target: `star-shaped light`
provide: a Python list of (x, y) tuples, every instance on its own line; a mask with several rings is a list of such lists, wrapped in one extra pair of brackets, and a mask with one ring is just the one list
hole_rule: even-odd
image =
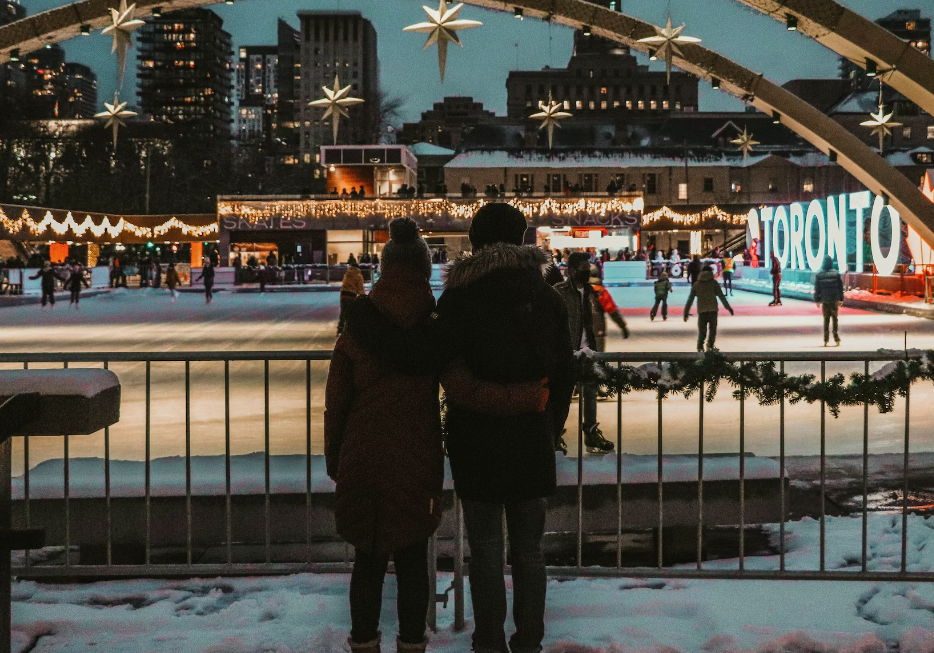
[(333, 142), (336, 146), (339, 126), (339, 121), (341, 117), (350, 118), (344, 107), (365, 102), (359, 98), (349, 97), (351, 86), (340, 87), (339, 78), (335, 74), (334, 84), (333, 88), (322, 87), (326, 97), (321, 99), (309, 102), (309, 106), (324, 107), (328, 107), (322, 118), (323, 121), (330, 117), (332, 122)]
[(731, 143), (737, 145), (739, 150), (743, 151), (744, 159), (744, 164), (747, 159), (750, 152), (752, 151), (753, 147), (760, 144), (760, 142), (753, 140), (753, 134), (748, 133), (745, 127), (743, 133), (736, 139), (731, 140)]
[(883, 148), (885, 136), (892, 134), (892, 128), (897, 127), (903, 124), (891, 121), (894, 115), (894, 112), (887, 114), (884, 111), (884, 107), (880, 102), (878, 114), (870, 113), (872, 120), (865, 121), (859, 124), (862, 126), (871, 128), (873, 133), (878, 135), (880, 154)]
[(429, 34), (423, 49), (426, 49), (432, 45), (437, 44), (440, 73), (442, 84), (444, 77), (448, 43), (451, 42), (463, 47), (456, 32), (460, 30), (481, 26), (482, 22), (470, 20), (459, 20), (458, 16), (463, 4), (461, 3), (449, 8), (447, 0), (441, 0), (437, 12), (426, 5), (422, 7), (429, 17), (429, 21), (415, 24), (404, 28), (404, 31), (416, 32)]
[(562, 110), (562, 104), (553, 101), (550, 92), (547, 103), (540, 101), (538, 105), (540, 111), (530, 116), (530, 118), (541, 121), (540, 129), (547, 128), (549, 150), (552, 148), (554, 127), (560, 128), (559, 120), (571, 117), (571, 113)]
[(667, 78), (670, 82), (673, 55), (684, 56), (678, 45), (688, 43), (700, 43), (701, 39), (682, 35), (685, 25), (673, 29), (670, 14), (667, 19), (667, 23), (665, 28), (653, 26), (656, 32), (655, 36), (639, 39), (638, 42), (647, 44), (655, 47), (657, 56), (663, 57), (666, 63)]
[(137, 113), (126, 109), (127, 102), (119, 103), (118, 96), (115, 92), (113, 104), (104, 102), (105, 111), (94, 115), (95, 118), (106, 119), (105, 127), (111, 127), (113, 131), (113, 145), (116, 150), (118, 132), (119, 128), (125, 126), (124, 118), (132, 117), (137, 115)]
[(132, 4), (128, 6), (126, 0), (121, 0), (119, 9), (110, 8), (112, 24), (102, 30), (103, 34), (112, 34), (113, 39), (112, 52), (116, 52), (118, 61), (118, 72), (121, 85), (122, 84), (126, 63), (127, 50), (131, 47), (132, 32), (145, 22), (134, 18), (136, 4)]

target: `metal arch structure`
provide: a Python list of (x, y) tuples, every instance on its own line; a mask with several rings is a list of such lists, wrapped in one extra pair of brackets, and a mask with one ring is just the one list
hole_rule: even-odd
[(884, 75), (885, 83), (934, 116), (934, 61), (900, 38), (863, 16), (849, 9), (836, 0), (735, 0), (784, 23), (789, 15), (797, 19), (797, 30), (865, 69), (869, 59), (875, 62), (880, 75)]
[[(875, 194), (888, 197), (891, 204), (927, 243), (934, 243), (934, 207), (914, 184), (856, 137), (808, 103), (758, 74), (699, 44), (680, 44), (683, 55), (672, 58), (676, 66), (702, 79), (719, 78), (722, 89), (746, 101), (767, 114), (778, 113), (784, 125), (825, 153), (835, 153), (839, 164)], [(526, 15), (579, 29), (588, 25), (593, 34), (619, 42), (639, 51), (648, 51), (649, 47), (638, 39), (655, 35), (655, 27), (651, 24), (583, 0), (519, 0), (507, 3), (500, 0), (464, 0), (468, 4), (498, 11), (512, 12), (521, 7)], [(110, 7), (116, 5), (116, 0), (80, 0), (71, 4), (16, 21), (0, 28), (0, 63), (7, 61), (13, 48), (26, 52), (80, 35), (84, 25), (93, 30), (105, 27), (110, 21)], [(137, 15), (149, 15), (157, 6), (164, 12), (216, 3), (220, 0), (137, 0)]]

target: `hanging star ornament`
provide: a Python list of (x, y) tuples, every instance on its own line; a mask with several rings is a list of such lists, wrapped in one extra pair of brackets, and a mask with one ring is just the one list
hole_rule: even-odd
[(884, 111), (884, 106), (880, 101), (879, 110), (876, 114), (870, 112), (871, 120), (861, 122), (860, 125), (871, 128), (872, 133), (878, 135), (880, 154), (884, 146), (884, 138), (892, 133), (892, 128), (897, 127), (903, 124), (891, 121), (894, 115), (894, 112), (887, 114)]
[(429, 34), (423, 49), (426, 49), (437, 43), (440, 75), (443, 84), (448, 44), (450, 42), (463, 47), (456, 32), (462, 30), (477, 27), (483, 24), (478, 21), (457, 19), (463, 4), (457, 4), (449, 8), (447, 0), (441, 0), (437, 11), (426, 6), (422, 6), (429, 18), (428, 22), (419, 23), (405, 27), (403, 31), (423, 33)]
[(137, 115), (137, 113), (126, 109), (128, 102), (119, 103), (118, 96), (115, 92), (113, 104), (104, 102), (105, 111), (94, 115), (95, 118), (106, 119), (105, 127), (111, 127), (113, 132), (113, 145), (116, 150), (119, 127), (125, 127), (124, 118), (132, 117)]
[(324, 107), (328, 107), (322, 118), (322, 121), (331, 118), (333, 138), (333, 142), (336, 146), (337, 141), (340, 117), (350, 118), (344, 107), (365, 102), (359, 98), (349, 97), (351, 86), (340, 87), (339, 78), (335, 75), (333, 88), (322, 87), (326, 97), (321, 99), (309, 102), (309, 106)]
[(133, 31), (144, 24), (143, 20), (134, 18), (136, 3), (128, 6), (126, 0), (120, 0), (119, 9), (110, 8), (112, 24), (102, 30), (102, 34), (111, 34), (113, 38), (112, 51), (117, 53), (119, 81), (122, 85), (126, 62), (126, 54), (131, 45)]
[(682, 35), (685, 25), (675, 28), (672, 25), (670, 14), (667, 19), (666, 27), (662, 28), (653, 25), (657, 35), (640, 39), (637, 41), (655, 47), (656, 55), (663, 57), (666, 63), (667, 79), (669, 83), (673, 56), (684, 56), (678, 44), (693, 43), (700, 43), (701, 39)]
[(752, 139), (753, 135), (748, 133), (745, 127), (744, 128), (743, 134), (736, 139), (731, 140), (731, 143), (737, 145), (739, 150), (743, 151), (744, 163), (745, 163), (749, 154), (755, 146), (761, 143)]
[(550, 93), (547, 103), (540, 101), (538, 105), (540, 111), (530, 116), (530, 118), (541, 121), (540, 129), (546, 128), (548, 137), (548, 148), (552, 148), (554, 128), (560, 128), (559, 120), (571, 117), (571, 113), (562, 110), (562, 106), (559, 102), (554, 102)]

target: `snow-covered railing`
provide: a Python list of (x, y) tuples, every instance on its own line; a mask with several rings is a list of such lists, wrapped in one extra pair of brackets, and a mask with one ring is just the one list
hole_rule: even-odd
[[(98, 529), (101, 554), (89, 563), (49, 548), (18, 559), (14, 572), (19, 577), (54, 577), (289, 573), (302, 571), (349, 572), (349, 552), (344, 547), (343, 560), (320, 562), (312, 552), (321, 544), (322, 524), (330, 519), (332, 487), (312, 449), (313, 395), (321, 390), (313, 384), (312, 365), (329, 361), (330, 351), (167, 352), (0, 354), (0, 364), (88, 364), (142, 363), (145, 375), (145, 458), (141, 461), (111, 461), (110, 428), (104, 430), (104, 458), (75, 460), (48, 461), (30, 469), (28, 437), (23, 443), (24, 474), (13, 482), (14, 518), (25, 526), (42, 521), (52, 543), (71, 546), (75, 530)], [(698, 375), (707, 367), (742, 386), (747, 363), (756, 363), (759, 382), (770, 364), (786, 384), (805, 377), (784, 377), (786, 364), (820, 364), (820, 383), (834, 381), (825, 375), (828, 363), (856, 363), (867, 378), (872, 363), (887, 364), (871, 376), (876, 384), (901, 369), (893, 361), (931, 365), (922, 352), (823, 352), (728, 353), (704, 359), (693, 353), (635, 353), (598, 355), (609, 369), (646, 370), (645, 384), (635, 383), (631, 372), (626, 393), (651, 392), (652, 369), (659, 372), (666, 388), (657, 394), (657, 455), (632, 456), (625, 453), (623, 408), (635, 395), (616, 393), (615, 453), (597, 457), (558, 457), (558, 495), (550, 505), (549, 532), (574, 538), (575, 565), (548, 567), (553, 575), (786, 579), (934, 580), (934, 572), (908, 564), (906, 553), (909, 506), (910, 382), (897, 392), (905, 399), (904, 452), (900, 455), (902, 556), (889, 571), (867, 566), (867, 502), (869, 470), (869, 407), (877, 401), (870, 396), (863, 407), (862, 450), (862, 484), (862, 557), (846, 570), (827, 562), (825, 515), (827, 479), (826, 414), (834, 407), (817, 398), (820, 408), (820, 455), (813, 474), (819, 478), (819, 567), (808, 571), (785, 566), (789, 479), (786, 455), (785, 407), (795, 399), (778, 390), (774, 408), (778, 429), (778, 459), (753, 456), (746, 451), (746, 402), (765, 393), (740, 387), (734, 393), (739, 414), (737, 450), (726, 454), (705, 453), (704, 408), (711, 394)], [(271, 454), (270, 362), (287, 361), (304, 366), (304, 416), (304, 453), (278, 457)], [(154, 416), (152, 408), (152, 364), (166, 362), (184, 363), (185, 456), (173, 459), (151, 457)], [(224, 454), (209, 458), (192, 455), (192, 364), (208, 361), (223, 363)], [(263, 388), (263, 451), (245, 456), (231, 455), (231, 362), (260, 361), (263, 367), (237, 373), (241, 384), (249, 373)], [(684, 388), (692, 388), (698, 404), (697, 455), (665, 454), (664, 410), (672, 392), (681, 392), (669, 377), (677, 369)], [(455, 616), (463, 614), (463, 570), (465, 546), (459, 504), (447, 479), (446, 492), (449, 509), (434, 551), (454, 559)], [(737, 526), (739, 545), (735, 569), (706, 562), (705, 528), (720, 525)], [(771, 566), (758, 557), (748, 569), (745, 534), (749, 525), (776, 523), (778, 555)], [(654, 565), (626, 567), (623, 542), (626, 529), (652, 529), (655, 533)], [(615, 565), (586, 567), (584, 547), (596, 538), (615, 549)], [(115, 556), (114, 532), (134, 535), (139, 541), (138, 559)], [(673, 564), (665, 552), (674, 544), (696, 545), (692, 564)], [(202, 531), (209, 534), (216, 525), (218, 555), (209, 561), (199, 560), (195, 548), (207, 549)], [(240, 560), (240, 545), (250, 545), (259, 555), (249, 562)], [(171, 560), (168, 536), (176, 537), (180, 557)], [(578, 416), (577, 451), (584, 451), (583, 427)], [(260, 535), (254, 539), (234, 537), (250, 528)], [(725, 376), (724, 361), (737, 368)], [(141, 470), (142, 481), (130, 481)], [(603, 503), (594, 508), (596, 493)]]

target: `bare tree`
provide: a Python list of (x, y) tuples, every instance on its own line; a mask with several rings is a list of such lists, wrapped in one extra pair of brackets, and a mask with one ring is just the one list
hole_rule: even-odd
[(381, 89), (378, 93), (378, 101), (373, 122), (373, 130), (371, 136), (371, 143), (384, 143), (394, 141), (393, 133), (400, 128), (401, 119), (400, 112), (405, 103), (405, 99), (398, 97), (390, 97)]

